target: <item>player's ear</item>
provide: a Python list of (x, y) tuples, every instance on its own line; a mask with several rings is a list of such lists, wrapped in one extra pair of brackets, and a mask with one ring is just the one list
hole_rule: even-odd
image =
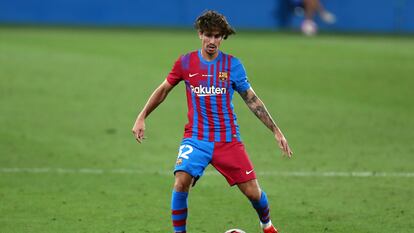
[(202, 39), (203, 35), (204, 34), (200, 31), (198, 31), (198, 33), (200, 40)]

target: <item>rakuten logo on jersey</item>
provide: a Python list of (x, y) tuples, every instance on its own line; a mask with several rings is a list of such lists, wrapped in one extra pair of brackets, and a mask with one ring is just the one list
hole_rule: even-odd
[(213, 86), (207, 87), (200, 85), (196, 87), (190, 85), (191, 91), (199, 96), (199, 97), (204, 96), (210, 96), (226, 94), (227, 89), (223, 87), (217, 87)]

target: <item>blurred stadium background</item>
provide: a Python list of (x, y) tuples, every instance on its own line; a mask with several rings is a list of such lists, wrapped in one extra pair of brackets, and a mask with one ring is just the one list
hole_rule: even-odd
[[(283, 159), (270, 133), (235, 95), (235, 106), (244, 142), (271, 202), (273, 219), (282, 233), (331, 232), (339, 233), (414, 232), (414, 143), (414, 91), (414, 39), (414, 0), (324, 0), (325, 7), (336, 15), (338, 21), (330, 26), (317, 20), (322, 33), (315, 37), (303, 37), (299, 30), (303, 16), (297, 14), (286, 1), (192, 1), (188, 0), (154, 1), (0, 0), (0, 233), (129, 232), (171, 232), (169, 203), (173, 178), (171, 174), (186, 119), (186, 104), (183, 85), (178, 86), (147, 121), (147, 139), (143, 145), (137, 145), (130, 131), (137, 114), (155, 87), (162, 82), (177, 57), (185, 52), (199, 48), (200, 43), (192, 27), (194, 19), (205, 9), (214, 9), (225, 14), (238, 33), (223, 43), (222, 49), (240, 58), (246, 67), (251, 83), (285, 132), (295, 154), (292, 160)], [(188, 232), (219, 233), (234, 227), (243, 229), (248, 233), (259, 232), (256, 214), (235, 187), (230, 189), (222, 177), (210, 168), (191, 193)]]
[[(84, 1), (78, 0), (44, 0), (40, 1), (32, 0), (1, 0), (0, 5), (0, 23), (21, 24), (64, 25), (111, 26), (177, 27), (187, 28), (192, 26), (195, 18), (205, 9), (214, 9), (224, 13), (237, 29), (260, 29), (275, 30), (288, 27), (297, 27), (300, 23), (301, 17), (294, 14), (291, 8), (299, 0), (265, 0), (253, 2), (248, 0), (232, 1), (221, 1), (217, 0), (205, 1), (177, 0), (169, 1), (159, 0), (147, 1), (139, 0), (135, 1), (123, 0), (115, 1), (105, 0), (101, 1), (95, 0)], [(326, 0), (322, 2), (326, 8), (335, 13), (338, 19), (334, 25), (321, 25), (322, 29), (328, 31), (368, 32), (405, 33), (414, 33), (414, 0), (348, 0), (344, 1), (338, 0)]]

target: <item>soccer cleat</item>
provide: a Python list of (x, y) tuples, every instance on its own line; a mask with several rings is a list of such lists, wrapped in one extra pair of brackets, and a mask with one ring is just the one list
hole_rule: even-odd
[(272, 225), (266, 228), (263, 228), (263, 232), (266, 233), (278, 233), (277, 229)]
[(264, 233), (278, 233), (277, 229), (274, 227), (271, 221), (267, 222), (269, 223), (263, 224), (261, 221), (260, 224), (261, 228), (262, 228)]
[(330, 24), (334, 24), (336, 21), (336, 19), (335, 15), (328, 11), (324, 11), (320, 13), (320, 16), (322, 20), (326, 23)]

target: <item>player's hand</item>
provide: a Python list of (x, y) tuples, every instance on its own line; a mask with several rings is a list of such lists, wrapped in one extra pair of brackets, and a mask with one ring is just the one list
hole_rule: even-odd
[(282, 133), (276, 133), (275, 135), (275, 139), (277, 140), (279, 147), (282, 151), (282, 153), (283, 155), (289, 157), (287, 158), (291, 158), (293, 154), (292, 150), (290, 148), (286, 139)]
[(137, 119), (132, 129), (132, 134), (133, 132), (134, 136), (138, 143), (142, 143), (142, 142), (144, 138), (145, 128), (145, 121), (138, 118)]

